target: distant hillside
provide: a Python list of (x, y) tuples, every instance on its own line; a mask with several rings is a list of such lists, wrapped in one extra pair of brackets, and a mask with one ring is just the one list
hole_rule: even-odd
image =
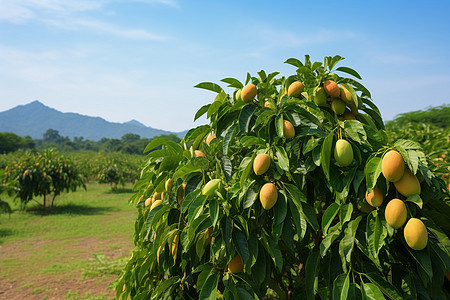
[(51, 108), (36, 100), (26, 105), (20, 105), (6, 111), (0, 112), (0, 132), (12, 132), (22, 136), (30, 135), (33, 139), (40, 139), (49, 128), (57, 130), (61, 136), (67, 136), (72, 139), (76, 137), (97, 141), (104, 137), (109, 138), (120, 138), (127, 133), (134, 133), (139, 135), (143, 138), (151, 138), (158, 135), (165, 134), (174, 134), (180, 137), (184, 136), (186, 131), (176, 133), (148, 127), (138, 121), (134, 120), (124, 123), (117, 123), (109, 122), (99, 117), (95, 117), (87, 116), (75, 113), (64, 113)]

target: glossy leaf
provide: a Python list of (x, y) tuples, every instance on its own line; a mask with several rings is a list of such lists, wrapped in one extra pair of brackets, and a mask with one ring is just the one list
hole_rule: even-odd
[(220, 86), (214, 83), (208, 82), (203, 82), (194, 86), (194, 87), (209, 90), (218, 93), (222, 92), (223, 90)]

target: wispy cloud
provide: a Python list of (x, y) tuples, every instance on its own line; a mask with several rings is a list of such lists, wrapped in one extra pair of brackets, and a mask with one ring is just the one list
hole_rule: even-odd
[[(130, 39), (150, 40), (161, 41), (167, 40), (167, 37), (153, 33), (145, 29), (137, 28), (125, 28), (121, 26), (85, 16), (85, 12), (105, 12), (108, 5), (114, 2), (127, 2), (123, 0), (16, 0), (12, 1), (6, 0), (0, 0), (0, 20), (6, 21), (16, 24), (22, 24), (30, 22), (36, 22), (67, 30), (84, 30), (99, 34), (107, 34)], [(164, 5), (177, 8), (179, 7), (177, 2), (173, 0), (130, 0), (129, 2), (137, 2), (158, 5)]]

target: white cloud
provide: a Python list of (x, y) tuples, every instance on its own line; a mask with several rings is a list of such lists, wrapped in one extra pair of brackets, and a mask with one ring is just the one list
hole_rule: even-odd
[[(124, 38), (133, 39), (163, 41), (168, 38), (154, 33), (144, 29), (136, 29), (124, 28), (120, 26), (84, 16), (83, 12), (100, 11), (111, 15), (111, 11), (105, 12), (107, 5), (114, 2), (127, 2), (120, 0), (79, 0), (75, 1), (63, 0), (0, 0), (0, 20), (18, 24), (33, 22), (43, 23), (47, 25), (61, 29), (70, 30), (84, 30), (99, 34), (108, 34)], [(178, 8), (177, 2), (170, 0), (134, 0), (134, 2), (138, 2), (150, 4), (160, 4)]]

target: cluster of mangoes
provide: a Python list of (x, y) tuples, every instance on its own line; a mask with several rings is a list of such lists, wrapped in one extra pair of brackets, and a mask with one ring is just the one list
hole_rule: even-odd
[[(407, 208), (403, 200), (395, 198), (388, 202), (385, 209), (385, 218), (388, 225), (395, 229), (399, 229), (406, 223), (404, 230), (404, 238), (409, 247), (415, 250), (421, 250), (426, 247), (428, 240), (428, 236), (426, 227), (420, 219), (416, 218), (410, 218), (407, 222)], [(382, 174), (388, 181), (393, 183), (398, 193), (406, 197), (416, 194), (420, 194), (421, 190), (420, 182), (417, 178), (410, 170), (405, 167), (405, 163), (403, 158), (399, 152), (395, 150), (390, 150), (382, 157)], [(370, 193), (366, 192), (366, 202), (373, 207), (378, 207), (382, 205), (384, 198), (383, 192), (376, 186)]]

